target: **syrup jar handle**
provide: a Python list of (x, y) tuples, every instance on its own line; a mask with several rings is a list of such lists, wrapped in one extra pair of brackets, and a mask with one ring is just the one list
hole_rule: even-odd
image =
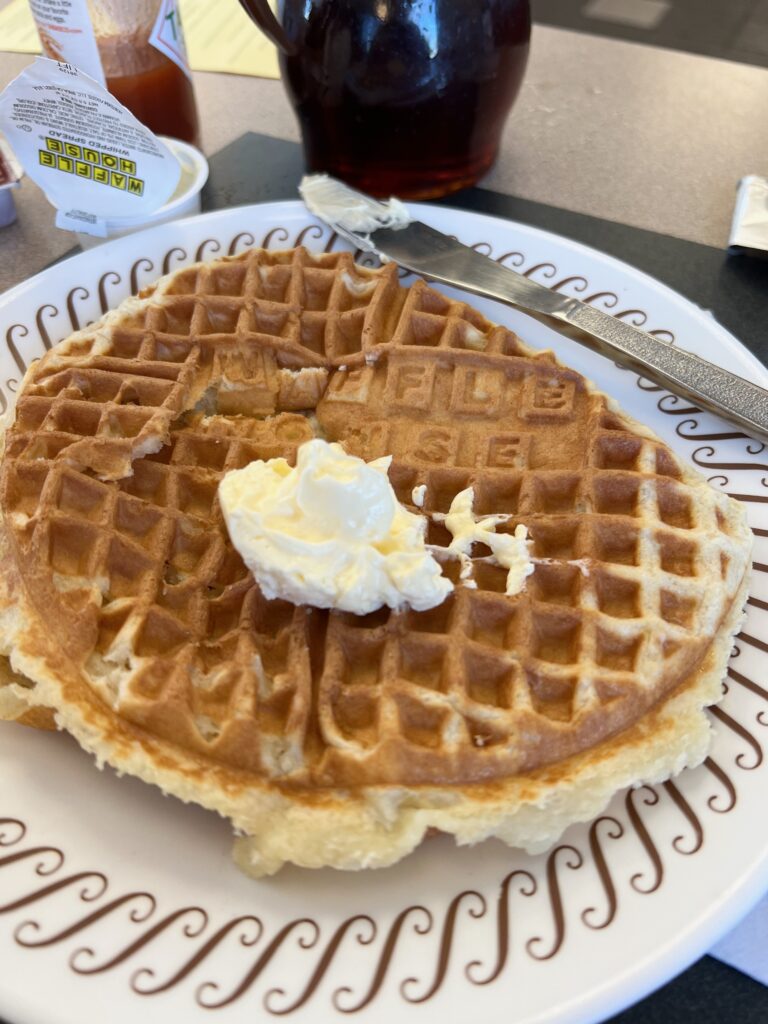
[(296, 47), (288, 38), (278, 20), (270, 8), (268, 0), (240, 0), (240, 4), (253, 21), (261, 30), (283, 53), (291, 55), (296, 53)]

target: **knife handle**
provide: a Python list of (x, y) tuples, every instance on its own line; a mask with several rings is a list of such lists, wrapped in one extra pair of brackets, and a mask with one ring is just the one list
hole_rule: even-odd
[(731, 421), (751, 436), (768, 444), (768, 391), (687, 351), (640, 330), (594, 307), (535, 282), (419, 222), (414, 222), (403, 230), (382, 229), (373, 233), (373, 240), (338, 231), (354, 242), (393, 259), (402, 266), (435, 280), (504, 302), (591, 349), (686, 398), (698, 406)]
[(568, 307), (554, 314), (557, 329), (672, 391), (685, 397), (695, 404), (720, 416), (725, 416), (753, 436), (768, 444), (768, 392), (763, 388), (696, 355), (637, 329), (593, 307), (571, 300)]

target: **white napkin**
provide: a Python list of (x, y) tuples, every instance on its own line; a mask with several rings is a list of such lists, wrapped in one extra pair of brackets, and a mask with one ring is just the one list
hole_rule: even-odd
[(710, 950), (711, 955), (750, 976), (764, 985), (768, 985), (768, 894), (736, 927)]

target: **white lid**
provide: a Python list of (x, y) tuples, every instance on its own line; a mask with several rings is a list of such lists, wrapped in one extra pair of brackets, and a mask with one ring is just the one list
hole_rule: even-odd
[(208, 178), (209, 166), (204, 154), (195, 147), (183, 141), (163, 136), (158, 136), (176, 156), (181, 166), (181, 175), (176, 188), (167, 202), (150, 214), (133, 217), (113, 218), (105, 219), (108, 235), (141, 227), (147, 227), (173, 218), (175, 214), (181, 214), (192, 198), (200, 193)]

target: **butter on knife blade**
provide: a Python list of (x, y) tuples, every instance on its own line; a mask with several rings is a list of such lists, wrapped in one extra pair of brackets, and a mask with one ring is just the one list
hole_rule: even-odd
[(405, 205), (399, 200), (393, 197), (386, 201), (379, 201), (345, 186), (340, 189), (338, 181), (324, 174), (316, 174), (302, 177), (299, 187), (299, 191), (307, 208), (320, 219), (327, 223), (332, 222), (348, 231), (366, 234), (382, 228), (399, 229), (411, 223), (411, 217)]
[(384, 204), (330, 177), (322, 175), (322, 189), (313, 176), (304, 177), (299, 189), (311, 212), (357, 248), (393, 262), (424, 277), (509, 304), (569, 338), (655, 382), (699, 406), (725, 418), (759, 440), (768, 442), (768, 391), (685, 350), (646, 333), (574, 297), (550, 290), (422, 222), (411, 219), (404, 205), (394, 198)]

